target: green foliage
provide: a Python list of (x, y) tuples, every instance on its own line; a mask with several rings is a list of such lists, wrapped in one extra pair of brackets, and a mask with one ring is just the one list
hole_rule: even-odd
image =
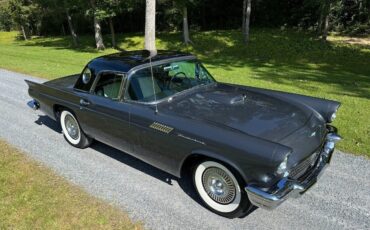
[[(191, 52), (199, 57), (214, 76), (219, 81), (273, 89), (341, 101), (342, 105), (334, 125), (338, 127), (345, 140), (338, 145), (340, 150), (370, 156), (370, 144), (368, 140), (370, 133), (369, 121), (370, 113), (370, 53), (369, 38), (365, 39), (362, 45), (352, 45), (344, 42), (350, 38), (329, 36), (329, 42), (325, 43), (315, 38), (315, 34), (275, 29), (256, 29), (252, 31), (249, 46), (245, 48), (239, 30), (225, 31), (194, 32), (191, 37), (197, 41), (193, 46), (183, 46), (180, 33), (158, 33), (157, 49), (181, 50), (187, 52)], [(117, 51), (110, 48), (101, 53), (95, 50), (93, 36), (84, 36), (80, 37), (81, 47), (74, 49), (68, 37), (39, 38), (28, 41), (14, 41), (15, 33), (8, 33), (2, 32), (0, 36), (0, 67), (52, 79), (66, 75), (80, 72), (85, 64), (92, 58)], [(119, 48), (128, 50), (143, 49), (143, 34), (125, 34), (118, 36)], [(109, 36), (104, 39), (109, 42)]]
[[(43, 35), (61, 34), (61, 25), (67, 25), (66, 18), (61, 16), (66, 8), (74, 17), (75, 26), (80, 33), (92, 33), (91, 16), (95, 15), (102, 21), (103, 33), (106, 33), (108, 29), (104, 24), (105, 19), (115, 17), (117, 22), (115, 26), (117, 32), (144, 32), (145, 1), (129, 0), (94, 0), (95, 6), (93, 10), (89, 0), (4, 0), (0, 0), (0, 12), (6, 12), (0, 14), (0, 29), (9, 28), (9, 18), (6, 13), (10, 13), (16, 24), (25, 24), (31, 33), (35, 34), (38, 32)], [(350, 34), (368, 34), (370, 30), (370, 0), (284, 0), (252, 0), (251, 27), (279, 27), (287, 28), (291, 27), (302, 30), (318, 31), (323, 23), (323, 16), (330, 12), (330, 30)], [(187, 6), (190, 27), (202, 30), (229, 29), (240, 29), (242, 22), (242, 0), (236, 1), (222, 0), (218, 1), (210, 0), (158, 0), (157, 9), (157, 18), (156, 27), (158, 31), (178, 31), (182, 29), (182, 7)], [(1, 8), (10, 1), (13, 8), (7, 11)]]
[(11, 12), (7, 4), (2, 4), (4, 5), (0, 5), (0, 31), (9, 31), (14, 28), (13, 21), (11, 19)]
[(30, 0), (10, 0), (9, 3), (9, 9), (11, 13), (11, 17), (15, 23), (19, 26), (24, 26), (27, 31), (32, 34), (34, 33), (36, 34), (40, 32), (39, 30), (41, 25), (40, 23), (41, 19), (41, 11), (39, 5)]
[(370, 34), (370, 0), (344, 0), (340, 1), (336, 1), (332, 8), (331, 17), (333, 26), (335, 31), (342, 32), (345, 34), (354, 35), (363, 35)]

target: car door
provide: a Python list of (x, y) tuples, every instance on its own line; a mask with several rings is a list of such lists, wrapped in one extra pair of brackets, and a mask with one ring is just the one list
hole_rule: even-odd
[[(133, 145), (132, 149), (135, 156), (165, 171), (173, 173), (183, 156), (181, 143), (174, 127), (175, 121), (171, 118), (160, 112), (156, 112), (156, 107), (151, 103), (155, 92), (160, 95), (165, 92), (161, 92), (163, 83), (154, 81), (147, 69), (143, 69), (131, 74), (128, 81), (124, 100), (131, 104), (130, 111), (130, 116), (131, 134), (133, 138)], [(146, 98), (151, 101), (146, 102)], [(162, 79), (160, 76), (158, 79)]]
[(80, 100), (80, 110), (82, 110), (83, 117), (83, 121), (87, 128), (89, 135), (102, 142), (126, 152), (130, 153), (132, 150), (130, 131), (129, 116), (130, 104), (126, 103), (121, 100), (122, 91), (124, 86), (126, 77), (125, 74), (121, 73), (107, 71), (103, 71), (99, 73), (89, 94), (85, 94)]

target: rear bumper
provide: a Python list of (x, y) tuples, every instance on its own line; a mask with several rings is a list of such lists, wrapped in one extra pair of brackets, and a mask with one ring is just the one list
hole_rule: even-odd
[(326, 138), (326, 142), (320, 154), (315, 167), (309, 173), (309, 175), (305, 175), (303, 181), (293, 180), (287, 177), (280, 180), (276, 185), (274, 189), (266, 190), (253, 185), (248, 185), (245, 189), (252, 204), (261, 208), (268, 209), (274, 209), (290, 197), (297, 198), (306, 191), (313, 185), (315, 184), (326, 168), (329, 164), (334, 151), (335, 143), (342, 138), (334, 133), (329, 133)]

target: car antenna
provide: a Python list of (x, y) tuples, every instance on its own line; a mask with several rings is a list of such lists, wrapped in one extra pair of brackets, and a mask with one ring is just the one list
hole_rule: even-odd
[(150, 54), (149, 59), (151, 74), (152, 82), (153, 91), (154, 95), (155, 107), (155, 112), (157, 115), (158, 111), (158, 106), (156, 96), (156, 94), (154, 82), (153, 68), (152, 63), (152, 57), (156, 56), (157, 52), (156, 50), (150, 50)]

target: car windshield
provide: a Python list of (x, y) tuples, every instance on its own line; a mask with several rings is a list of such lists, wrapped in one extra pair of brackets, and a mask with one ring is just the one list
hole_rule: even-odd
[(179, 61), (152, 66), (153, 74), (153, 79), (151, 73), (151, 68), (149, 67), (137, 71), (131, 76), (128, 89), (125, 95), (126, 99), (145, 102), (150, 102), (162, 99), (197, 86), (210, 84), (216, 81), (214, 79), (200, 62), (196, 60), (185, 60)]

